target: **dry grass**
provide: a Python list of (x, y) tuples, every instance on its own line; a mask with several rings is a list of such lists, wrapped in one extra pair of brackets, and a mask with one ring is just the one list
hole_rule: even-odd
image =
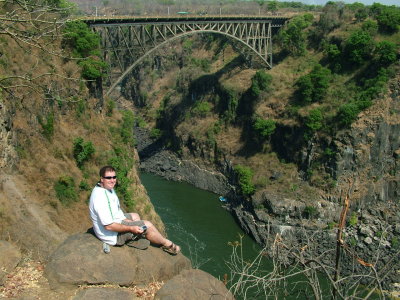
[(0, 298), (16, 298), (25, 291), (29, 289), (40, 289), (40, 281), (43, 277), (43, 273), (44, 267), (42, 263), (38, 262), (31, 261), (27, 261), (21, 266), (16, 267), (12, 272), (8, 274), (5, 282), (3, 286), (4, 287), (0, 287)]
[(70, 288), (68, 293), (70, 297), (65, 295), (57, 294), (57, 291), (51, 289), (46, 278), (44, 276), (44, 264), (39, 261), (33, 261), (28, 257), (17, 267), (7, 275), (4, 285), (0, 287), (0, 298), (23, 298), (27, 295), (29, 295), (29, 299), (41, 299), (45, 300), (58, 299), (62, 298), (67, 299), (71, 298), (81, 290), (95, 287), (98, 288), (113, 288), (124, 289), (133, 292), (137, 298), (149, 300), (154, 298), (158, 290), (163, 286), (164, 282), (159, 282), (155, 281), (146, 285), (127, 287), (121, 287), (113, 285), (97, 285), (83, 286), (74, 288)]

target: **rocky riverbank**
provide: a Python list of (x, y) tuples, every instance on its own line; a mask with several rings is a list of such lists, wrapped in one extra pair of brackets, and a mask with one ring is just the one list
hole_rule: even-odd
[[(202, 189), (226, 196), (229, 200), (227, 207), (243, 229), (255, 239), (259, 245), (264, 246), (278, 234), (289, 244), (309, 247), (322, 263), (333, 266), (335, 258), (337, 224), (333, 223), (327, 224), (323, 217), (332, 214), (340, 215), (341, 207), (339, 203), (332, 203), (328, 201), (322, 201), (318, 208), (318, 214), (304, 218), (302, 204), (297, 201), (288, 199), (280, 199), (278, 195), (272, 196), (266, 193), (253, 195), (256, 199), (251, 202), (263, 204), (257, 210), (250, 202), (242, 199), (235, 193), (235, 187), (227, 178), (232, 175), (200, 167), (193, 161), (181, 159), (172, 152), (163, 148), (161, 142), (152, 140), (144, 129), (136, 129), (138, 153), (141, 161), (140, 168), (145, 171), (161, 176), (169, 180), (184, 181)], [(398, 208), (394, 203), (378, 203), (372, 207), (360, 211), (348, 217), (348, 224), (344, 231), (344, 238), (343, 251), (348, 253), (342, 263), (342, 274), (373, 274), (373, 268), (377, 271), (377, 276), (383, 289), (392, 291), (399, 289), (400, 275), (399, 270), (400, 232), (399, 217), (395, 214), (387, 214), (388, 209), (394, 211)], [(225, 170), (232, 170), (229, 162), (225, 162)]]

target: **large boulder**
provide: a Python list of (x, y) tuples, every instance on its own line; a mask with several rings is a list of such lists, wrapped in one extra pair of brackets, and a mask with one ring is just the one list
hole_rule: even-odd
[(161, 289), (157, 292), (154, 299), (157, 300), (200, 300), (204, 299), (211, 300), (234, 300), (233, 296), (222, 282), (205, 272), (197, 269), (193, 269), (189, 270), (183, 270), (181, 273), (165, 283)]
[(18, 248), (10, 243), (5, 241), (0, 240), (0, 285), (3, 285), (6, 279), (6, 275), (13, 271), (20, 261), (21, 259), (21, 254)]
[(102, 284), (108, 283), (122, 286), (141, 285), (150, 283), (154, 281), (166, 281), (178, 274), (183, 270), (191, 268), (190, 260), (181, 254), (172, 256), (157, 247), (151, 246), (145, 250), (141, 250), (127, 246), (119, 247), (111, 247), (111, 251), (108, 255), (104, 253), (102, 247), (103, 243), (90, 233), (83, 233), (70, 236), (56, 249), (50, 257), (45, 270), (45, 275), (49, 282), (52, 288), (57, 288), (63, 285)]

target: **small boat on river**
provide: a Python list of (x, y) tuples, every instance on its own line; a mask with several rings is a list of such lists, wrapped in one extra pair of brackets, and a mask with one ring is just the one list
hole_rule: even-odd
[(222, 202), (227, 202), (227, 199), (225, 197), (221, 196), (219, 196), (219, 200)]

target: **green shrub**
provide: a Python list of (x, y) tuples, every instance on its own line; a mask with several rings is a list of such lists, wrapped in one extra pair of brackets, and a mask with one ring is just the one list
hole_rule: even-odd
[(85, 101), (81, 99), (80, 100), (76, 102), (76, 114), (77, 118), (81, 118), (84, 114), (86, 110), (86, 101)]
[(313, 206), (307, 206), (304, 208), (303, 215), (304, 217), (308, 219), (312, 219), (317, 218), (319, 214), (317, 208)]
[(238, 181), (241, 193), (245, 196), (250, 196), (255, 193), (255, 188), (252, 182), (253, 172), (250, 168), (245, 166), (237, 165), (234, 169), (237, 175), (238, 179)]
[(134, 142), (133, 130), (135, 123), (135, 118), (133, 112), (127, 110), (122, 112), (122, 122), (120, 126), (120, 135), (122, 139), (123, 143), (133, 146), (135, 141)]
[(352, 212), (352, 213), (349, 220), (349, 225), (353, 227), (357, 225), (358, 221), (358, 218), (356, 213), (354, 212)]
[(146, 122), (141, 116), (136, 116), (136, 122), (137, 126), (141, 128), (145, 128), (147, 127), (147, 123)]
[(397, 48), (396, 44), (388, 41), (380, 41), (376, 46), (374, 53), (375, 55), (375, 59), (379, 65), (383, 66), (387, 66), (393, 63), (397, 60)]
[(298, 88), (298, 93), (300, 96), (300, 100), (304, 102), (309, 103), (318, 101), (322, 101), (322, 100), (326, 93), (328, 89), (331, 76), (331, 72), (328, 68), (323, 67), (319, 64), (317, 64), (310, 73), (299, 78), (296, 84)]
[(223, 89), (221, 93), (222, 94), (219, 102), (220, 108), (223, 113), (222, 117), (225, 122), (230, 122), (234, 120), (236, 118), (237, 114), (237, 110), (239, 102), (239, 99), (237, 93), (232, 89)]
[(345, 127), (351, 125), (353, 121), (355, 121), (360, 111), (358, 105), (353, 102), (349, 102), (351, 103), (346, 103), (340, 106), (338, 110), (338, 112), (336, 116), (337, 122), (340, 126)]
[(311, 25), (311, 20), (308, 13), (307, 15), (293, 17), (285, 26), (285, 27), (280, 30), (278, 34), (278, 39), (280, 44), (283, 49), (293, 56), (297, 56), (304, 55), (306, 50), (306, 41), (307, 35), (304, 29)]
[(111, 100), (108, 100), (106, 104), (106, 116), (111, 117), (113, 114), (114, 108), (115, 110), (116, 105), (115, 101)]
[(328, 159), (334, 158), (336, 156), (336, 152), (332, 149), (328, 147), (324, 150), (324, 151), (323, 155)]
[(204, 58), (193, 58), (192, 56), (191, 60), (192, 64), (197, 67), (201, 68), (204, 72), (210, 72), (211, 66), (210, 61), (208, 59)]
[(87, 181), (83, 180), (79, 183), (79, 189), (82, 191), (86, 191), (90, 190), (90, 187)]
[(46, 122), (45, 120), (44, 122), (41, 116), (38, 116), (38, 121), (42, 128), (42, 134), (49, 140), (51, 139), (54, 133), (54, 115), (51, 113), (49, 113), (46, 118)]
[(265, 91), (267, 92), (269, 91), (271, 87), (270, 87), (272, 80), (272, 76), (264, 71), (265, 70), (261, 70), (256, 72), (252, 79), (252, 84), (250, 88), (251, 94), (253, 97), (257, 97), (260, 95), (261, 91)]
[(78, 168), (82, 168), (84, 163), (90, 159), (95, 152), (95, 149), (92, 143), (93, 142), (87, 141), (86, 143), (83, 138), (79, 137), (73, 140), (73, 157), (75, 158)]
[(160, 129), (156, 128), (152, 128), (150, 133), (150, 137), (153, 139), (159, 139), (162, 135), (162, 131)]
[(392, 33), (398, 32), (400, 27), (400, 9), (395, 7), (390, 7), (382, 6), (378, 14), (376, 17), (378, 23), (379, 29), (381, 32)]
[(64, 206), (68, 206), (72, 203), (77, 201), (78, 200), (78, 196), (75, 190), (75, 183), (73, 177), (64, 175), (66, 176), (64, 176), (59, 177), (59, 178), (54, 185), (54, 189), (57, 197)]
[(374, 42), (369, 32), (364, 31), (362, 30), (358, 30), (351, 34), (345, 42), (344, 49), (344, 54), (343, 58), (347, 60), (350, 65), (358, 66), (362, 64), (372, 57), (371, 56), (374, 46)]
[(72, 49), (74, 56), (78, 58), (84, 58), (88, 57), (92, 55), (99, 56), (100, 54), (99, 48), (100, 46), (100, 39), (99, 35), (95, 33), (90, 29), (88, 25), (81, 21), (75, 21), (71, 22), (67, 22), (64, 28), (64, 32), (63, 37), (62, 46)]
[(202, 117), (206, 117), (209, 113), (211, 110), (211, 104), (205, 101), (197, 101), (195, 105), (192, 109), (191, 111), (193, 115)]
[(253, 124), (253, 128), (262, 139), (265, 139), (272, 135), (275, 131), (276, 127), (276, 122), (273, 120), (269, 119), (265, 119), (257, 117), (254, 121)]
[(132, 181), (128, 176), (134, 164), (134, 161), (130, 152), (128, 152), (128, 149), (124, 147), (115, 147), (113, 156), (108, 160), (108, 164), (113, 166), (117, 171), (118, 180), (118, 184), (116, 188), (117, 193), (126, 207), (130, 210), (134, 208), (135, 204), (133, 197), (133, 193), (131, 189)]
[(342, 67), (341, 63), (342, 57), (342, 53), (338, 46), (335, 44), (329, 44), (327, 47), (327, 49), (325, 51), (328, 57), (328, 61), (329, 59), (331, 69), (335, 72), (339, 72), (340, 71)]
[(89, 58), (88, 59), (82, 60), (78, 63), (82, 68), (82, 76), (84, 79), (91, 80), (95, 80), (99, 78), (104, 76), (106, 74), (107, 64), (103, 61), (97, 59)]
[(82, 78), (89, 80), (96, 80), (104, 75), (108, 66), (100, 57), (100, 36), (91, 30), (88, 25), (81, 21), (74, 21), (70, 22), (67, 22), (63, 30), (63, 37), (62, 44), (63, 48), (70, 48), (73, 56), (80, 59), (78, 63), (82, 68)]
[(394, 249), (398, 249), (400, 245), (399, 239), (395, 236), (391, 239), (392, 248), (393, 247)]
[(305, 120), (305, 124), (308, 130), (312, 132), (318, 131), (318, 130), (322, 128), (323, 124), (323, 120), (324, 118), (322, 113), (320, 109), (316, 108), (311, 110)]
[(377, 33), (378, 29), (378, 25), (376, 21), (372, 20), (369, 19), (364, 22), (363, 23), (361, 27), (362, 30), (367, 32), (372, 36), (373, 36)]
[(355, 14), (355, 17), (358, 22), (360, 22), (364, 20), (368, 17), (368, 12), (366, 7), (364, 7), (357, 9), (357, 10)]
[(335, 222), (329, 222), (327, 225), (327, 229), (331, 230), (335, 228), (335, 226), (336, 228), (338, 224)]

